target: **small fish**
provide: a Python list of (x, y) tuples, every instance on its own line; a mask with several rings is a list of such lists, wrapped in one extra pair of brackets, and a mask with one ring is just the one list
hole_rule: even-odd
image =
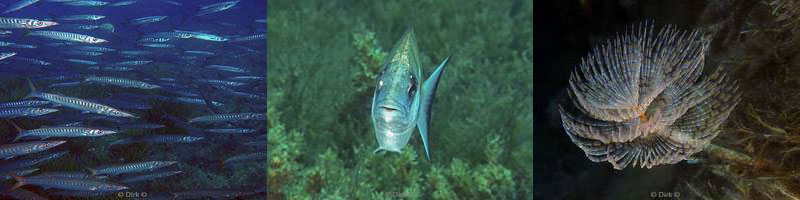
[(55, 177), (68, 178), (89, 179), (104, 179), (108, 177), (106, 176), (92, 176), (91, 174), (83, 172), (44, 172), (37, 175), (31, 177)]
[(217, 3), (205, 6), (200, 8), (200, 11), (194, 16), (201, 16), (226, 10), (231, 8), (238, 4), (239, 0), (235, 0), (237, 1), (229, 1)]
[(52, 63), (46, 61), (30, 58), (23, 57), (17, 56), (15, 56), (10, 59), (15, 60), (19, 60), (27, 62), (32, 64), (41, 65), (51, 65)]
[(24, 100), (22, 101), (8, 102), (4, 102), (0, 103), (0, 108), (10, 108), (27, 107), (31, 107), (42, 106), (50, 104), (50, 102), (49, 101), (31, 100)]
[(16, 55), (18, 53), (14, 52), (0, 52), (0, 60), (3, 60)]
[(38, 20), (34, 19), (18, 18), (0, 17), (0, 28), (7, 29), (16, 29), (20, 28), (25, 29), (30, 29), (43, 28), (58, 25), (58, 22), (46, 21)]
[[(198, 105), (206, 105), (205, 101), (202, 99), (198, 98), (180, 97), (176, 97), (175, 100), (177, 102), (193, 104)], [(212, 101), (212, 104), (215, 106), (222, 106), (225, 104), (216, 101)]]
[(153, 23), (161, 21), (167, 18), (169, 16), (145, 16), (147, 17), (142, 17), (130, 20), (129, 24), (130, 23), (132, 25), (139, 25)]
[(37, 92), (32, 82), (29, 79), (29, 87), (31, 88), (31, 92), (26, 98), (36, 97), (47, 100), (54, 103), (62, 105), (66, 107), (72, 108), (84, 111), (84, 112), (95, 113), (103, 115), (120, 117), (137, 118), (138, 117), (130, 113), (125, 112), (112, 107), (108, 106), (82, 99), (54, 94), (51, 93)]
[(88, 191), (118, 191), (128, 189), (128, 187), (123, 185), (111, 182), (95, 179), (70, 178), (56, 177), (23, 177), (12, 175), (17, 182), (10, 190), (16, 189), (24, 185), (34, 185), (51, 188), (67, 190)]
[(52, 141), (38, 141), (19, 143), (15, 143), (0, 145), (0, 158), (4, 158), (6, 159), (11, 158), (17, 156), (23, 155), (40, 152), (60, 145), (65, 143), (67, 141), (59, 140)]
[(149, 47), (154, 48), (172, 48), (176, 46), (172, 44), (156, 43), (141, 43), (143, 44), (139, 44), (139, 46)]
[[(51, 160), (55, 160), (62, 157), (68, 153), (68, 151), (60, 151), (62, 152), (48, 153), (43, 155), (27, 156), (23, 159), (15, 159), (7, 161), (3, 161), (0, 165), (0, 172), (4, 172), (23, 169), (33, 167)], [(24, 176), (23, 174), (18, 176)], [(9, 180), (12, 177), (8, 177)]]
[(206, 68), (213, 69), (223, 71), (233, 72), (242, 73), (248, 72), (248, 71), (239, 67), (230, 66), (226, 65), (219, 65), (213, 64), (215, 65), (208, 65), (204, 67)]
[(104, 18), (107, 16), (99, 15), (69, 15), (65, 16), (59, 17), (60, 20), (86, 20), (90, 21), (99, 20)]
[(267, 38), (267, 34), (265, 33), (261, 34), (259, 34), (247, 36), (238, 37), (236, 38), (231, 40), (231, 42), (239, 42), (257, 40), (262, 40)]
[(93, 7), (99, 7), (108, 4), (108, 2), (92, 0), (80, 0), (76, 1), (73, 1), (65, 2), (64, 5), (78, 6)]
[(21, 0), (9, 6), (4, 12), (0, 13), (1, 14), (5, 14), (16, 11), (29, 6), (33, 4), (38, 2), (40, 0)]
[(86, 35), (74, 33), (55, 31), (32, 31), (26, 35), (34, 36), (38, 36), (52, 39), (70, 41), (75, 42), (88, 43), (93, 44), (107, 42), (107, 40)]
[(182, 6), (182, 4), (178, 2), (170, 0), (161, 0), (161, 2), (162, 2), (173, 5), (178, 6)]
[(169, 166), (178, 162), (176, 161), (147, 161), (143, 162), (131, 163), (124, 164), (106, 165), (95, 168), (87, 168), (93, 176), (101, 174), (115, 175), (134, 172), (138, 172), (149, 171), (160, 168)]
[(124, 6), (131, 5), (138, 2), (138, 0), (129, 0), (125, 1), (121, 1), (114, 3), (108, 5), (107, 7), (113, 7)]
[(7, 118), (24, 117), (28, 117), (39, 116), (48, 114), (59, 111), (58, 109), (48, 108), (9, 108), (7, 109), (0, 109), (0, 118)]
[(206, 129), (205, 131), (207, 132), (225, 134), (243, 134), (254, 133), (258, 130), (255, 129), (245, 128), (218, 128), (214, 129)]
[(74, 59), (70, 58), (71, 59), (66, 59), (66, 61), (79, 64), (90, 65), (97, 65), (98, 63), (98, 62), (87, 60), (78, 59)]
[(15, 142), (20, 139), (26, 137), (38, 137), (44, 139), (52, 137), (95, 137), (113, 134), (118, 133), (118, 131), (105, 129), (82, 127), (45, 127), (36, 129), (26, 130), (21, 129), (20, 127), (13, 123), (12, 124), (19, 132), (16, 138), (11, 141)]
[(224, 114), (219, 114), (202, 116), (191, 119), (188, 123), (205, 122), (222, 122), (233, 121), (256, 120), (266, 120), (266, 114), (260, 113), (228, 113)]
[(122, 139), (110, 143), (110, 145), (123, 144), (143, 143), (160, 144), (165, 144), (188, 143), (193, 143), (197, 141), (205, 139), (204, 137), (200, 137), (183, 135), (147, 135), (143, 136), (135, 136)]
[(374, 93), (371, 111), (377, 141), (379, 146), (374, 152), (384, 150), (399, 153), (406, 144), (416, 128), (418, 127), (424, 146), (427, 158), (430, 160), (428, 144), (428, 124), (431, 116), (430, 112), (440, 76), (450, 57), (445, 59), (426, 81), (422, 82), (422, 67), (419, 61), (418, 49), (413, 29), (409, 28), (395, 45), (384, 62), (382, 69), (377, 77), (377, 86)]
[(210, 41), (221, 42), (227, 41), (230, 39), (220, 36), (206, 33), (190, 31), (185, 31), (177, 30), (174, 32), (180, 33), (184, 33), (189, 34), (191, 38), (193, 38)]
[(160, 86), (140, 81), (128, 79), (115, 77), (93, 76), (85, 78), (84, 82), (92, 82), (104, 84), (117, 86), (125, 88), (151, 89), (157, 89), (162, 87)]

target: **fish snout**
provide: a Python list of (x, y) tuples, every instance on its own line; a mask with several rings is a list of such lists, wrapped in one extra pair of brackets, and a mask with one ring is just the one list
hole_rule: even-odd
[(376, 112), (377, 111), (379, 115), (389, 116), (396, 117), (404, 116), (406, 112), (405, 108), (398, 101), (389, 99), (391, 100), (384, 100), (379, 102), (375, 105), (377, 108)]

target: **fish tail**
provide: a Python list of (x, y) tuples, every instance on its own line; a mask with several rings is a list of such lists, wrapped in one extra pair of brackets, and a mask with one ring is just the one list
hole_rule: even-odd
[(24, 137), (23, 132), (23, 131), (17, 124), (10, 120), (5, 120), (14, 127), (18, 132), (17, 136), (11, 141), (14, 142), (15, 142), (21, 138)]
[(14, 174), (7, 174), (12, 177), (17, 181), (8, 191), (11, 191), (16, 189), (24, 185), (26, 185), (25, 178), (20, 176), (18, 176)]

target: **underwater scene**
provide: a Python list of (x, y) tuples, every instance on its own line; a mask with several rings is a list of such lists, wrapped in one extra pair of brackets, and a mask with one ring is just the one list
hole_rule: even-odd
[(247, 0), (224, 1), (219, 0), (7, 0), (0, 3), (0, 95), (0, 155), (1, 199), (266, 199), (269, 190), (265, 184), (268, 176), (266, 147), (268, 126), (266, 61), (267, 1)]
[(534, 128), (537, 137), (534, 144), (535, 199), (800, 199), (800, 78), (800, 0), (703, 1), (574, 0), (542, 2), (535, 18), (535, 68)]
[(267, 1), (267, 75), (267, 199), (534, 199), (533, 109), (533, 1), (515, 0), (487, 1), (434, 0), (407, 1), (298, 0), (294, 1)]

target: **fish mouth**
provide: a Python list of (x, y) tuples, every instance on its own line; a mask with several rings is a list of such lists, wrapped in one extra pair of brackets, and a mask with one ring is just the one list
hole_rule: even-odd
[(398, 101), (389, 99), (388, 100), (384, 100), (377, 103), (376, 106), (379, 110), (379, 111), (394, 115), (401, 115), (405, 113), (404, 111), (405, 111), (401, 104)]

